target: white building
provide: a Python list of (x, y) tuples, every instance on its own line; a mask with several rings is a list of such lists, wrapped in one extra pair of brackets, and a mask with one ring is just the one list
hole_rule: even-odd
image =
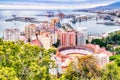
[(85, 36), (87, 40), (87, 27), (78, 27), (77, 31), (80, 33), (85, 35)]
[(79, 27), (78, 30), (77, 34), (76, 38), (77, 36), (77, 41), (76, 45), (79, 46), (85, 46), (86, 45), (87, 33), (87, 28), (85, 27)]
[(56, 43), (58, 38), (58, 37), (57, 33), (52, 33), (48, 35), (50, 39), (51, 45)]
[(86, 44), (86, 36), (84, 34), (78, 33), (77, 34), (77, 46), (85, 46)]
[(99, 54), (95, 54), (93, 55), (97, 60), (98, 63), (97, 63), (100, 67), (104, 67), (108, 62), (109, 64), (109, 56), (107, 54), (101, 53)]
[(19, 29), (15, 28), (17, 29), (5, 29), (3, 34), (5, 42), (6, 41), (15, 41), (19, 40), (20, 34), (20, 33)]
[(45, 49), (49, 49), (51, 47), (50, 43), (51, 45), (49, 37), (47, 37), (43, 35), (38, 35), (38, 40), (40, 41), (42, 45)]
[(29, 37), (31, 40), (31, 36), (35, 36), (36, 26), (35, 24), (31, 24), (25, 27), (25, 36), (28, 40)]

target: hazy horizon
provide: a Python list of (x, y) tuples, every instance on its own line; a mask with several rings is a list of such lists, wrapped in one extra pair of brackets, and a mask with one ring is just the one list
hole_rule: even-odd
[(69, 0), (26, 0), (28, 1), (20, 0), (0, 0), (0, 9), (79, 9), (90, 8), (100, 6), (109, 5), (107, 4), (112, 4), (112, 3), (120, 1), (120, 0), (73, 0), (75, 1)]

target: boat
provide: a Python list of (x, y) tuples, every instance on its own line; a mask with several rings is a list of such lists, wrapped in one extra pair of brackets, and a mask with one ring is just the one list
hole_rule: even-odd
[(58, 17), (61, 19), (65, 17), (65, 15), (66, 14), (62, 13), (62, 11), (58, 10)]
[(103, 24), (110, 26), (115, 25), (115, 23), (113, 22), (106, 22)]
[(114, 22), (98, 22), (95, 24), (103, 24), (109, 26), (113, 26), (117, 24)]
[(53, 17), (54, 16), (54, 12), (50, 11), (46, 11), (48, 12), (44, 15), (48, 17)]
[(76, 17), (73, 17), (72, 20), (69, 20), (73, 23), (76, 23), (78, 21), (74, 18)]

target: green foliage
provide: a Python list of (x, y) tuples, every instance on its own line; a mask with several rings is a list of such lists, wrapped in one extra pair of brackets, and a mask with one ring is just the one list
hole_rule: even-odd
[(120, 70), (120, 66), (119, 68), (120, 64), (120, 59), (118, 59), (114, 62), (110, 63), (105, 67), (104, 68), (100, 68), (97, 66), (96, 65), (96, 59), (95, 59), (91, 56), (86, 56), (84, 57), (78, 59), (79, 64), (78, 62), (77, 67), (76, 64), (73, 62), (72, 61), (68, 68), (66, 72), (63, 74), (62, 75), (60, 78), (60, 80), (120, 80), (120, 72), (119, 74)]
[(87, 41), (86, 39), (86, 43), (89, 43), (88, 39)]
[(102, 79), (100, 80), (120, 80), (120, 68), (114, 63), (110, 63), (110, 65), (109, 63), (105, 69), (103, 69), (102, 73), (103, 71), (102, 75)]
[(108, 34), (110, 35), (104, 39), (105, 43), (115, 45), (120, 45), (120, 32), (118, 31), (116, 32)]
[(60, 46), (60, 41), (59, 38), (55, 44), (52, 45), (57, 48)]
[(113, 45), (109, 44), (107, 44), (106, 47), (106, 49), (112, 52), (114, 51)]
[(52, 48), (53, 49), (46, 50), (43, 48), (39, 48), (41, 47), (29, 44), (25, 44), (21, 41), (13, 42), (5, 42), (1, 40), (0, 41), (0, 80), (120, 80), (120, 73), (119, 75), (120, 69), (119, 70), (120, 62), (120, 58), (114, 58), (116, 59), (114, 63), (115, 64), (109, 64), (105, 69), (101, 70), (96, 64), (96, 59), (91, 56), (87, 56), (79, 58), (78, 59), (77, 63), (75, 62), (71, 62), (65, 73), (61, 74), (58, 76), (53, 75), (49, 73), (49, 69), (52, 67), (56, 67), (55, 63), (52, 59), (51, 61), (51, 56), (56, 53), (56, 49)]
[(120, 45), (120, 35), (118, 34), (116, 34), (112, 36), (111, 38), (112, 42), (113, 40), (115, 45), (116, 44)]
[(0, 37), (0, 45), (2, 45), (3, 41)]
[(49, 73), (49, 68), (50, 64), (54, 65), (54, 61), (51, 60), (51, 54), (55, 53), (56, 51), (57, 50), (53, 49), (48, 50), (48, 51), (43, 48), (38, 47), (40, 46), (35, 46), (34, 44), (34, 46), (30, 44), (25, 44), (21, 41), (13, 42), (5, 42), (1, 41), (0, 48), (0, 69), (1, 67), (0, 72), (0, 79), (5, 80), (50, 80), (51, 78), (50, 74)]
[(66, 78), (64, 79), (66, 80), (93, 80), (97, 79), (100, 80), (97, 78), (100, 78), (101, 72), (100, 73), (100, 68), (98, 68), (98, 66), (96, 64), (96, 59), (92, 56), (84, 56), (86, 57), (78, 58), (78, 63), (77, 64), (73, 62), (70, 64), (65, 74), (61, 76)]
[(54, 48), (50, 48), (48, 51), (48, 53), (52, 54), (56, 54), (56, 49)]
[(104, 43), (105, 42), (100, 39), (94, 39), (90, 42), (93, 44), (101, 45), (99, 46), (101, 47), (105, 47), (107, 45)]
[(101, 39), (94, 39), (90, 42), (93, 44), (96, 44), (100, 46), (100, 47), (104, 47), (108, 50), (112, 52), (116, 52), (118, 55), (120, 53), (119, 49), (120, 51), (120, 48), (115, 50), (114, 49), (114, 45), (120, 45), (120, 31), (117, 31), (113, 33), (108, 34), (110, 35), (105, 38)]
[(120, 68), (120, 57), (116, 59), (115, 62)]
[(115, 54), (120, 54), (120, 46), (119, 46), (117, 47), (116, 47), (114, 51), (117, 53)]
[(16, 75), (16, 73), (14, 69), (12, 68), (4, 67), (0, 67), (0, 80), (19, 80)]
[(120, 55), (112, 55), (114, 56), (110, 56), (110, 60), (115, 60), (120, 58)]

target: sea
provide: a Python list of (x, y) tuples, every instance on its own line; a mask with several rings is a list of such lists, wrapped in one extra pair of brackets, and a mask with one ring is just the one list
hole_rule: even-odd
[[(15, 15), (18, 17), (31, 17), (35, 18), (39, 21), (51, 21), (52, 17), (41, 16), (41, 15), (45, 15), (47, 11), (48, 10), (19, 10), (15, 9), (14, 11), (14, 9), (10, 10), (6, 9), (5, 10), (3, 9), (1, 10), (0, 11), (0, 38), (4, 37), (3, 36), (3, 34), (4, 30), (8, 28), (8, 29), (12, 29), (17, 28), (21, 30), (19, 31), (23, 31), (25, 30), (25, 26), (30, 25), (28, 24), (32, 24), (29, 22), (13, 21), (7, 21), (7, 22), (4, 20), (12, 18), (14, 14)], [(94, 20), (90, 20), (74, 23), (76, 24), (71, 23), (69, 19), (64, 19), (63, 18), (62, 23), (68, 23), (76, 30), (80, 27), (87, 27), (87, 30), (88, 34), (98, 34), (98, 35), (106, 32), (109, 31), (116, 29), (120, 29), (120, 26), (110, 26), (109, 24), (109, 26), (101, 24), (95, 24), (100, 21), (99, 20), (93, 19)], [(87, 15), (93, 16), (91, 15), (95, 16), (97, 15), (96, 13), (80, 12), (76, 12), (69, 10), (61, 10), (62, 13), (67, 14), (74, 14), (82, 16), (89, 16)], [(58, 10), (51, 10), (56, 14), (58, 13)]]

